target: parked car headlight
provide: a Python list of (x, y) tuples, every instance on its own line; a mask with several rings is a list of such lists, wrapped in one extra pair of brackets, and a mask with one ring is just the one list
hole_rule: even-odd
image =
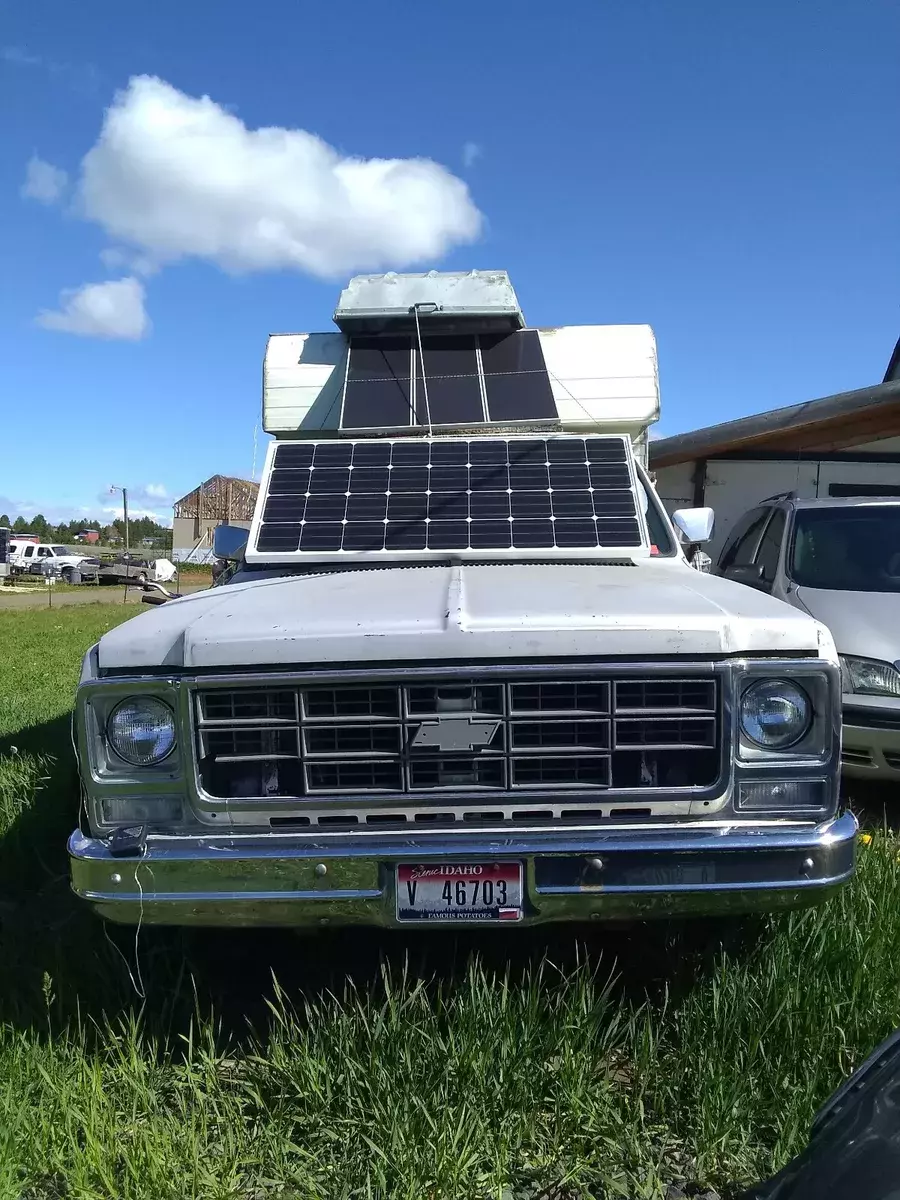
[(900, 696), (900, 673), (891, 663), (848, 656), (840, 656), (842, 675), (842, 688), (845, 693)]
[(806, 691), (797, 684), (786, 680), (764, 680), (752, 684), (742, 693), (740, 718), (742, 730), (751, 741), (764, 749), (775, 750), (786, 749), (800, 741), (809, 730), (812, 719), (812, 704)]
[(162, 701), (150, 696), (128, 698), (117, 705), (110, 714), (106, 725), (107, 738), (111, 747), (120, 758), (134, 766), (151, 766), (162, 762), (174, 749), (176, 738), (175, 717), (170, 707)]

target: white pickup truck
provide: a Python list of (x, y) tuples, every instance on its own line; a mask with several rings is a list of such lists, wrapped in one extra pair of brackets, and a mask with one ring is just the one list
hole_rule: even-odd
[(177, 568), (166, 558), (151, 560), (136, 558), (128, 554), (122, 554), (106, 559), (84, 553), (77, 547), (13, 539), (10, 543), (10, 562), (12, 573), (36, 574), (74, 584), (85, 582), (132, 582), (141, 586), (149, 582), (168, 583), (175, 579)]
[[(839, 809), (840, 673), (833, 640), (823, 624), (758, 591), (692, 569), (640, 461), (647, 425), (658, 416), (655, 346), (647, 326), (528, 330), (505, 272), (357, 277), (342, 294), (335, 320), (340, 332), (270, 338), (264, 380), (264, 425), (273, 434), (250, 535), (226, 526), (217, 530), (216, 553), (236, 561), (215, 588), (159, 606), (106, 634), (84, 659), (75, 726), (88, 816), (69, 841), (74, 890), (106, 918), (123, 922), (267, 925), (532, 923), (769, 909), (815, 902), (848, 880), (854, 868), (856, 820)], [(685, 542), (697, 545), (710, 533), (711, 512), (688, 509), (673, 518)]]
[(44, 574), (46, 568), (52, 566), (54, 572), (68, 582), (77, 576), (79, 568), (85, 563), (96, 563), (100, 561), (74, 547), (57, 544), (44, 544), (29, 540), (12, 538), (10, 542), (10, 565), (13, 574), (22, 573)]

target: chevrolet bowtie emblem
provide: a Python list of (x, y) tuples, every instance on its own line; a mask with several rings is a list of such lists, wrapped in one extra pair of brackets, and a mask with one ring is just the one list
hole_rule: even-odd
[(459, 716), (448, 716), (424, 722), (420, 725), (412, 740), (412, 745), (418, 748), (434, 748), (442, 752), (461, 751), (470, 751), (489, 745), (498, 729), (500, 722)]

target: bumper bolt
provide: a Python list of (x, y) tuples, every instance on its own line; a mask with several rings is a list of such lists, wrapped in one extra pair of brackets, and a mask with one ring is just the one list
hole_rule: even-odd
[(112, 873), (110, 877), (112, 883), (117, 884), (121, 883), (122, 878), (120, 873)]
[(801, 869), (803, 874), (809, 874), (813, 869), (815, 865), (814, 860), (810, 857), (808, 857), (803, 860)]
[(316, 876), (323, 877), (327, 874), (327, 866), (323, 863), (318, 863), (315, 868), (315, 872)]
[(593, 857), (588, 860), (588, 864), (590, 868), (596, 871), (600, 871), (603, 870), (605, 865), (601, 857)]

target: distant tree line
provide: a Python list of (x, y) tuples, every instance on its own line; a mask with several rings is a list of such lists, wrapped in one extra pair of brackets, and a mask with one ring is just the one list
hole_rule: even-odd
[[(38, 536), (42, 541), (66, 544), (74, 543), (76, 536), (84, 531), (95, 530), (100, 534), (100, 543), (105, 544), (124, 543), (125, 529), (124, 519), (115, 519), (111, 523), (103, 521), (77, 520), (53, 524), (40, 513), (30, 518), (19, 516), (12, 520), (7, 514), (0, 514), (0, 527), (10, 527), (14, 534), (32, 534)], [(129, 519), (129, 539), (131, 546), (137, 546), (146, 538), (152, 539), (157, 545), (171, 547), (172, 530), (147, 517)]]

